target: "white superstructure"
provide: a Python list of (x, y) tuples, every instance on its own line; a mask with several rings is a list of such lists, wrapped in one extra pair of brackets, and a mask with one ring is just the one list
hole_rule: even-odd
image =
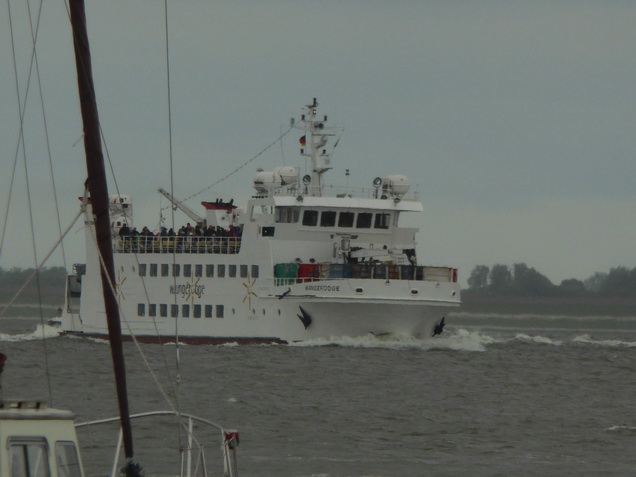
[[(256, 193), (242, 209), (230, 202), (203, 202), (205, 215), (200, 216), (164, 192), (160, 191), (193, 219), (186, 233), (171, 235), (164, 229), (157, 235), (136, 235), (133, 230), (132, 202), (129, 196), (111, 197), (111, 218), (117, 280), (116, 287), (126, 336), (132, 331), (141, 341), (173, 341), (178, 331), (179, 341), (194, 343), (240, 342), (289, 342), (329, 337), (392, 334), (431, 336), (445, 315), (461, 302), (456, 268), (423, 266), (417, 263), (415, 235), (418, 229), (401, 227), (401, 215), (423, 211), (421, 203), (409, 195), (410, 183), (404, 175), (391, 175), (373, 180), (373, 187), (365, 191), (340, 190), (323, 184), (323, 174), (331, 168), (331, 154), (326, 146), (337, 129), (327, 127), (327, 118), (318, 118), (315, 99), (294, 127), (303, 131), (301, 153), (311, 160), (311, 173), (301, 178), (297, 168), (286, 166), (270, 172), (259, 170), (253, 183)], [(61, 323), (66, 332), (96, 336), (107, 336), (105, 315), (89, 200), (86, 209), (86, 263), (76, 267), (69, 279), (66, 312)]]

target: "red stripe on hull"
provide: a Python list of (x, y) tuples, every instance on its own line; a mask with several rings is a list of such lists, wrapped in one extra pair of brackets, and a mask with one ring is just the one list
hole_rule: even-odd
[[(288, 344), (287, 341), (273, 337), (256, 337), (252, 338), (244, 337), (203, 337), (181, 336), (178, 343), (192, 345), (205, 345), (236, 344), (242, 345), (265, 344)], [(135, 336), (136, 340), (141, 343), (148, 344), (173, 344), (177, 341), (172, 337), (144, 336)], [(72, 336), (108, 340), (108, 334), (99, 334), (66, 331), (61, 333), (62, 336)], [(122, 336), (122, 340), (128, 342), (134, 341), (130, 336)]]

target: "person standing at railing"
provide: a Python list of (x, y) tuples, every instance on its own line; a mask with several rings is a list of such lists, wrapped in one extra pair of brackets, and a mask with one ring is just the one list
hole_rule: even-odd
[(132, 248), (133, 252), (137, 252), (138, 251), (139, 243), (139, 238), (140, 234), (136, 227), (133, 227), (131, 234)]
[(122, 244), (122, 248), (124, 252), (130, 252), (130, 237), (131, 233), (130, 229), (125, 222), (124, 222), (122, 226), (119, 231), (119, 235), (121, 239)]
[(140, 234), (141, 241), (142, 247), (146, 252), (151, 251), (152, 243), (154, 236), (147, 226), (144, 226)]

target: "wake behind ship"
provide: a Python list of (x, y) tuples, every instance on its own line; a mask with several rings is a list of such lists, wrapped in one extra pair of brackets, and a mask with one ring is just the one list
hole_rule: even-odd
[[(418, 229), (400, 226), (403, 214), (422, 212), (423, 206), (414, 195), (409, 195), (410, 183), (404, 175), (391, 175), (373, 180), (373, 187), (366, 190), (340, 189), (323, 184), (323, 174), (330, 169), (333, 151), (326, 148), (339, 129), (327, 126), (327, 117), (318, 118), (316, 99), (293, 126), (303, 132), (300, 154), (310, 159), (311, 173), (300, 178), (299, 168), (287, 166), (257, 173), (253, 186), (257, 192), (242, 209), (231, 201), (202, 202), (206, 216), (200, 216), (162, 189), (158, 190), (192, 220), (178, 230), (164, 228), (154, 233), (145, 228), (138, 232), (134, 225), (131, 197), (119, 194), (110, 198), (111, 229), (117, 278), (116, 291), (122, 317), (124, 335), (148, 342), (178, 341), (188, 343), (284, 343), (334, 337), (397, 334), (429, 337), (442, 331), (444, 316), (461, 302), (456, 268), (418, 265), (415, 238)], [(97, 337), (108, 336), (90, 198), (81, 201), (85, 217), (86, 264), (77, 264), (67, 282), (66, 305), (61, 325), (65, 332)]]

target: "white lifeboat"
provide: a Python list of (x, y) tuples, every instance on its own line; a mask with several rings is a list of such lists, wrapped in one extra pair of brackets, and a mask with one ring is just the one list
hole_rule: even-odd
[(410, 187), (410, 183), (407, 177), (403, 175), (390, 175), (382, 179), (382, 190), (383, 192), (395, 197), (402, 197), (409, 191)]

